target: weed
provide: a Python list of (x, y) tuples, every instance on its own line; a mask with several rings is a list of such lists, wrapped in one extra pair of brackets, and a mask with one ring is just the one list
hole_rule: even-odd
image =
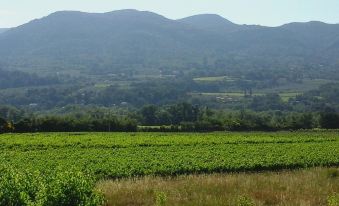
[(164, 206), (166, 204), (167, 200), (167, 196), (165, 192), (156, 192), (155, 197), (156, 195), (156, 201), (155, 205), (158, 206)]
[(237, 201), (236, 205), (239, 206), (253, 206), (255, 205), (253, 201), (249, 198), (245, 196), (240, 196), (237, 200)]

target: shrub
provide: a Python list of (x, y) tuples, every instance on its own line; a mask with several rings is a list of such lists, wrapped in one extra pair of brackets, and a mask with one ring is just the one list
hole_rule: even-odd
[(103, 204), (103, 197), (99, 192), (94, 190), (94, 180), (79, 172), (55, 172), (55, 174), (45, 175), (39, 172), (28, 172), (18, 171), (14, 169), (2, 169), (0, 175), (0, 206), (61, 206), (59, 205), (68, 206), (97, 206)]
[(253, 206), (255, 205), (253, 201), (249, 198), (245, 196), (240, 196), (237, 200), (237, 201), (236, 205), (239, 206)]
[(43, 205), (44, 200), (46, 197), (47, 189), (44, 181), (41, 176), (37, 173), (19, 173), (11, 169), (6, 170), (2, 170), (0, 176), (0, 206), (14, 206), (18, 205), (22, 206), (27, 205)]
[(332, 194), (334, 195), (330, 195), (327, 199), (327, 205), (330, 206), (338, 206), (339, 204), (339, 195), (337, 194)]
[(156, 192), (156, 201), (155, 205), (158, 206), (163, 206), (165, 205), (167, 201), (167, 197), (166, 193), (162, 192)]

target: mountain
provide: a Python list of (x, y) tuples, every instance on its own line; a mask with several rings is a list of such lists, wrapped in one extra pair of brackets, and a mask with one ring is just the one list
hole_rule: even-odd
[(203, 29), (208, 31), (212, 31), (225, 33), (238, 31), (257, 28), (259, 28), (262, 26), (250, 25), (239, 25), (232, 22), (218, 15), (214, 14), (200, 14), (202, 15), (197, 15), (180, 19), (178, 21), (192, 26), (196, 28)]
[(0, 28), (0, 33), (2, 33), (8, 30), (7, 28)]
[(151, 12), (132, 10), (121, 10), (105, 13), (87, 13), (75, 11), (65, 11), (57, 12), (43, 18), (34, 20), (28, 23), (12, 29), (0, 35), (0, 66), (6, 69), (23, 70), (38, 72), (100, 73), (131, 72), (153, 72), (157, 70), (193, 70), (204, 67), (207, 73), (216, 70), (246, 70), (256, 68), (262, 68), (274, 70), (278, 68), (284, 69), (304, 67), (308, 65), (320, 65), (333, 68), (339, 64), (339, 25), (319, 22), (295, 23), (288, 24), (278, 27), (270, 27), (239, 25), (231, 22), (217, 15), (198, 15), (177, 20), (172, 20)]
[(128, 68), (153, 67), (158, 66), (160, 60), (162, 65), (175, 62), (186, 56), (192, 56), (199, 59), (207, 47), (213, 48), (213, 37), (208, 33), (185, 25), (150, 12), (131, 10), (121, 10), (112, 12), (100, 14), (87, 13), (72, 11), (57, 12), (41, 19), (35, 20), (11, 30), (0, 36), (0, 62), (10, 67), (23, 68), (34, 68), (38, 67), (44, 70), (49, 70), (53, 68), (62, 69), (81, 69), (112, 70)]
[(295, 35), (294, 38), (299, 39), (297, 40), (304, 43), (304, 45), (309, 45), (314, 47), (317, 49), (323, 49), (331, 47), (333, 43), (333, 41), (338, 40), (339, 40), (339, 24), (327, 24), (322, 22), (314, 21), (310, 21), (312, 22), (300, 23), (292, 23), (284, 25), (280, 28), (282, 28), (291, 32)]
[(197, 15), (181, 19), (177, 20), (180, 22), (193, 26), (197, 28), (206, 30), (211, 31), (222, 31), (229, 32), (241, 30), (241, 26), (233, 23), (222, 17), (218, 15), (212, 14), (204, 14), (202, 15)]

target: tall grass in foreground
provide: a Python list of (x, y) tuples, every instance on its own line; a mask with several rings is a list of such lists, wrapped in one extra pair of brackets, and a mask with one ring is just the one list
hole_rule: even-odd
[(103, 204), (103, 196), (94, 190), (94, 180), (79, 172), (56, 172), (52, 174), (45, 175), (38, 172), (30, 172), (20, 171), (13, 169), (0, 169), (0, 206), (97, 206)]
[(197, 205), (212, 206), (247, 206), (262, 205), (293, 206), (297, 205), (304, 206), (339, 206), (339, 168), (316, 168), (311, 169), (275, 172), (249, 173), (216, 174), (204, 175), (187, 175), (175, 177), (146, 177), (133, 179), (101, 181), (97, 187), (102, 190), (107, 200), (107, 206), (142, 205), (153, 205), (170, 206), (174, 205), (193, 206)]

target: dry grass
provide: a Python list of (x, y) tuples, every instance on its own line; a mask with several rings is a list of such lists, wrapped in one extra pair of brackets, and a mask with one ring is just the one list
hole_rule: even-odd
[(145, 177), (136, 179), (116, 180), (103, 181), (98, 184), (98, 188), (103, 191), (106, 197), (108, 206), (119, 205), (190, 205), (194, 206), (199, 205), (271, 205), (308, 205), (312, 206), (327, 205), (334, 206), (339, 204), (339, 168), (315, 168), (303, 170), (275, 172), (253, 173), (227, 174), (195, 175), (161, 178), (163, 177)]

